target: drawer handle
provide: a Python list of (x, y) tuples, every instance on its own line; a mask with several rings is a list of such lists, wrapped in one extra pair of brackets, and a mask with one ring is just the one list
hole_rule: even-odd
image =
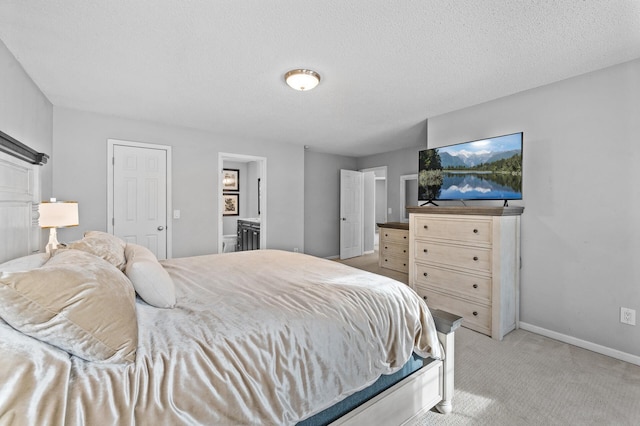
[(423, 296), (423, 298), (425, 301), (425, 303), (428, 299), (428, 297), (427, 296)]
[(424, 277), (427, 277), (428, 275), (427, 271), (426, 273), (425, 271), (423, 274)]
[(423, 249), (423, 252), (426, 253), (429, 251), (427, 249)]
[(478, 312), (476, 311), (474, 311), (473, 314), (474, 316), (478, 316)]
[(478, 288), (478, 284), (473, 284), (473, 288), (476, 289)]
[(403, 250), (403, 253), (406, 253), (406, 250)]
[(478, 257), (476, 256), (474, 256), (473, 259), (474, 261), (478, 261)]
[(424, 229), (428, 229), (428, 226), (426, 225), (423, 226)]
[(388, 249), (388, 247), (386, 246), (383, 248)]
[(477, 234), (478, 233), (478, 229), (473, 229), (473, 233)]
[(389, 259), (385, 259), (385, 262), (389, 261), (387, 260)]
[(388, 234), (385, 234), (385, 237), (388, 237)]
[(406, 267), (406, 264), (404, 264), (402, 265)]
[(404, 236), (402, 237), (405, 239), (408, 237)]

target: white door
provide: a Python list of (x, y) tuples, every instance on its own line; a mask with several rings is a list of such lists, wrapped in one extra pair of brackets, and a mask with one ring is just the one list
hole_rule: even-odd
[(340, 211), (340, 258), (345, 259), (363, 255), (363, 228), (364, 184), (363, 173), (349, 170), (341, 170)]
[(167, 259), (167, 151), (163, 149), (153, 149), (134, 146), (113, 145), (113, 234), (129, 242), (139, 244), (147, 247), (160, 259)]

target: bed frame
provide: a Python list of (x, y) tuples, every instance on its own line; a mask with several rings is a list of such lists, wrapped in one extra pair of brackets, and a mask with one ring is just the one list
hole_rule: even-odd
[(434, 360), (427, 365), (343, 416), (331, 424), (331, 426), (353, 426), (367, 424), (405, 424), (434, 407), (443, 414), (449, 414), (452, 410), (452, 403), (454, 383), (455, 330), (461, 326), (462, 318), (447, 312), (439, 310), (431, 310), (432, 315), (435, 321), (439, 339), (446, 355), (445, 360)]
[[(438, 336), (446, 354), (445, 361), (435, 360), (335, 421), (332, 425), (352, 426), (366, 424), (403, 424), (435, 406), (438, 411), (445, 414), (451, 412), (454, 382), (454, 334), (462, 319), (445, 311), (432, 311), (438, 332)], [(40, 179), (39, 166), (0, 151), (0, 241), (0, 263), (18, 257), (27, 255), (41, 250), (41, 231), (38, 225), (38, 206), (40, 199)]]

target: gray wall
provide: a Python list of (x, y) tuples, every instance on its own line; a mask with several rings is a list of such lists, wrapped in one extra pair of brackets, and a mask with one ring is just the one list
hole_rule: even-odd
[(218, 135), (196, 130), (55, 107), (53, 113), (54, 120), (53, 143), (56, 159), (54, 174), (54, 191), (61, 198), (71, 198), (79, 201), (80, 225), (71, 236), (64, 236), (68, 240), (79, 238), (86, 229), (106, 230), (107, 210), (106, 180), (107, 176), (107, 138), (172, 146), (173, 164), (173, 209), (181, 209), (181, 218), (173, 221), (173, 257), (179, 257), (217, 252), (218, 240), (218, 157), (219, 152), (267, 157), (267, 248), (291, 250), (295, 247), (304, 249), (304, 148), (298, 145), (260, 141), (248, 141), (232, 136)]
[(357, 165), (359, 169), (381, 166), (387, 166), (387, 208), (391, 208), (392, 212), (387, 215), (387, 222), (396, 222), (400, 221), (400, 214), (399, 210), (400, 202), (400, 176), (408, 174), (413, 174), (417, 173), (418, 163), (418, 150), (426, 148), (426, 123), (423, 123), (424, 128), (420, 133), (421, 140), (413, 141), (417, 146), (375, 155), (363, 157), (357, 159)]
[[(52, 191), (52, 172), (55, 159), (53, 153), (52, 133), (53, 123), (53, 109), (52, 105), (23, 69), (17, 60), (7, 49), (1, 40), (0, 43), (0, 130), (24, 144), (39, 152), (42, 152), (50, 156), (48, 163), (38, 168), (40, 174), (41, 188), (40, 200), (47, 200), (54, 195)], [(43, 230), (40, 238), (42, 250), (48, 238), (49, 230)], [(66, 230), (62, 228), (59, 232), (60, 238), (64, 237)]]
[(635, 355), (640, 356), (640, 328), (619, 323), (621, 305), (640, 311), (640, 225), (638, 212), (640, 208), (640, 192), (636, 186), (640, 159), (640, 60), (623, 64), (434, 118), (429, 120), (429, 140), (436, 146), (524, 130), (523, 177), (525, 210), (522, 219), (522, 266), (521, 319), (526, 323)]
[(37, 151), (47, 153), (50, 157), (48, 163), (40, 168), (42, 183), (42, 197), (45, 201), (52, 196), (52, 172), (54, 160), (52, 145), (53, 111), (52, 105), (23, 69), (19, 63), (0, 40), (0, 94), (0, 130)]
[(305, 195), (304, 218), (305, 224), (304, 237), (306, 253), (321, 257), (331, 257), (339, 255), (340, 175), (340, 169), (356, 170), (356, 158), (306, 151), (304, 158), (304, 187)]
[[(524, 92), (469, 108), (429, 119), (429, 148), (520, 131), (524, 131), (524, 201), (509, 204), (525, 206), (522, 229), (521, 320), (531, 325), (640, 357), (640, 327), (620, 324), (620, 306), (634, 309), (640, 314), (640, 222), (637, 217), (640, 206), (640, 191), (635, 187), (640, 159), (640, 95), (640, 59), (631, 62)], [(417, 173), (417, 147), (358, 159), (358, 168), (389, 165), (388, 205), (394, 208), (389, 220), (398, 220), (399, 175)]]

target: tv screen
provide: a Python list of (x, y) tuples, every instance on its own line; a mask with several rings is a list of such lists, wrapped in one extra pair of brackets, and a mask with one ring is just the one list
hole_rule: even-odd
[(511, 134), (419, 151), (418, 198), (420, 202), (443, 200), (522, 200), (522, 154), (523, 132)]

